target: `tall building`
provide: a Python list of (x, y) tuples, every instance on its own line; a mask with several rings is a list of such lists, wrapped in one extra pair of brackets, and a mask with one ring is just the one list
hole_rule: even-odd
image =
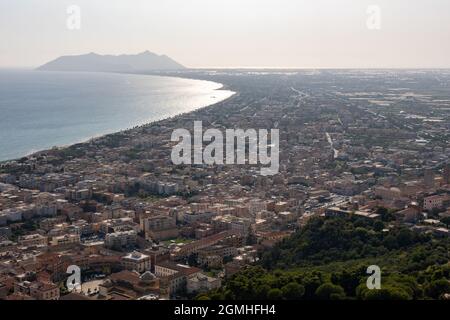
[(433, 188), (434, 186), (434, 182), (435, 176), (433, 171), (434, 170), (430, 168), (426, 168), (424, 172), (424, 185), (428, 188)]
[(450, 163), (446, 163), (446, 165), (444, 167), (443, 173), (443, 177), (445, 184), (450, 184)]

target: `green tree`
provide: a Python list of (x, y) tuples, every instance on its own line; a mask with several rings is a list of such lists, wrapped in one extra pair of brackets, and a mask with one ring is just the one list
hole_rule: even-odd
[(441, 298), (440, 297), (440, 296), (446, 293), (450, 293), (450, 284), (449, 280), (445, 279), (439, 279), (441, 280), (436, 280), (431, 282), (426, 288), (426, 293), (431, 297), (435, 299)]
[(338, 273), (332, 273), (331, 280), (333, 284), (340, 285), (344, 289), (347, 296), (355, 296), (356, 289), (359, 285), (361, 281), (361, 275), (366, 275), (366, 266), (361, 266), (354, 270), (348, 271), (350, 270), (344, 270)]
[(198, 266), (197, 259), (198, 259), (198, 255), (195, 253), (193, 253), (189, 255), (187, 259), (187, 262), (189, 266)]
[(271, 287), (267, 284), (263, 284), (259, 286), (258, 286), (255, 291), (256, 291), (256, 299), (260, 299), (264, 300), (268, 298), (268, 293), (271, 289)]
[(397, 238), (394, 236), (390, 234), (386, 236), (383, 241), (383, 244), (386, 248), (391, 250), (396, 248), (398, 247)]
[(283, 287), (282, 288), (281, 290), (283, 294), (284, 299), (291, 300), (298, 300), (302, 298), (305, 292), (305, 288), (301, 285), (295, 282), (291, 282)]
[(341, 299), (345, 298), (345, 292), (343, 288), (341, 286), (332, 284), (332, 283), (327, 282), (318, 287), (315, 293), (315, 294), (319, 299), (326, 300), (337, 299)]
[(400, 247), (402, 247), (410, 245), (412, 242), (412, 238), (413, 238), (411, 230), (403, 229), (401, 230), (400, 230), (397, 236), (397, 242)]
[(383, 230), (384, 228), (384, 223), (382, 221), (378, 220), (376, 221), (375, 221), (373, 226), (375, 231), (379, 232)]
[(396, 288), (381, 288), (383, 289), (375, 290), (377, 289), (371, 290), (367, 290), (364, 295), (364, 300), (408, 300), (412, 298), (403, 290)]
[(395, 218), (393, 214), (388, 209), (383, 207), (379, 207), (376, 212), (378, 214), (381, 216), (381, 220), (385, 222), (389, 222), (395, 220)]
[(445, 217), (441, 218), (441, 220), (440, 221), (447, 226), (445, 227), (448, 228), (449, 228), (450, 224), (450, 216)]
[(283, 294), (281, 290), (277, 288), (269, 290), (268, 295), (267, 293), (267, 298), (270, 300), (280, 300), (283, 296)]

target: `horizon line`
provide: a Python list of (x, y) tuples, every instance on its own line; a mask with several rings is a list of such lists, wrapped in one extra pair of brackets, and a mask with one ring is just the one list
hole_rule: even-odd
[[(170, 72), (185, 71), (208, 70), (450, 70), (450, 66), (442, 67), (375, 67), (283, 67), (261, 66), (240, 66), (220, 67), (216, 67), (208, 66), (206, 67), (186, 67), (183, 69), (173, 69), (161, 70), (157, 69), (149, 70), (135, 70), (136, 72), (157, 71), (165, 71)], [(39, 66), (0, 66), (0, 69), (3, 70), (25, 69), (26, 70), (31, 69), (33, 70), (39, 68)], [(64, 72), (78, 72), (76, 71), (61, 71)], [(107, 72), (110, 73), (115, 73), (113, 72)]]

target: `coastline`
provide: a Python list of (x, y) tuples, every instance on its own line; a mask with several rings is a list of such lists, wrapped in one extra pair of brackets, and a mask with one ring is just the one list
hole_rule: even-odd
[[(123, 74), (143, 76), (164, 77), (166, 78), (183, 79), (209, 82), (220, 86), (212, 91), (230, 91), (231, 95), (223, 100), (217, 101), (211, 104), (200, 107), (190, 111), (177, 114), (173, 116), (158, 118), (152, 121), (130, 127), (117, 131), (109, 133), (95, 135), (87, 138), (80, 138), (79, 141), (63, 145), (57, 145), (51, 148), (34, 151), (19, 157), (5, 160), (0, 160), (0, 165), (18, 161), (21, 159), (36, 156), (55, 150), (62, 150), (70, 148), (74, 146), (78, 146), (92, 142), (109, 136), (113, 136), (125, 133), (130, 133), (134, 130), (164, 122), (181, 116), (190, 114), (219, 104), (229, 100), (236, 96), (238, 92), (232, 90), (226, 85), (222, 83), (204, 79), (184, 77), (169, 74), (151, 73), (132, 73), (110, 72), (103, 72), (109, 74)], [(33, 70), (36, 71), (43, 72), (38, 70)], [(103, 73), (101, 72), (94, 72), (97, 73)]]

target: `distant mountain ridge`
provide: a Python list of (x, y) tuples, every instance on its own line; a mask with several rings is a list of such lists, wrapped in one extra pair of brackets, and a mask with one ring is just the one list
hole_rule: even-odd
[(62, 56), (43, 65), (37, 68), (37, 70), (50, 71), (81, 71), (104, 72), (129, 72), (136, 71), (159, 70), (173, 70), (184, 69), (186, 68), (166, 55), (158, 55), (149, 51), (146, 51), (135, 55), (100, 55), (95, 53), (91, 53), (82, 55)]

